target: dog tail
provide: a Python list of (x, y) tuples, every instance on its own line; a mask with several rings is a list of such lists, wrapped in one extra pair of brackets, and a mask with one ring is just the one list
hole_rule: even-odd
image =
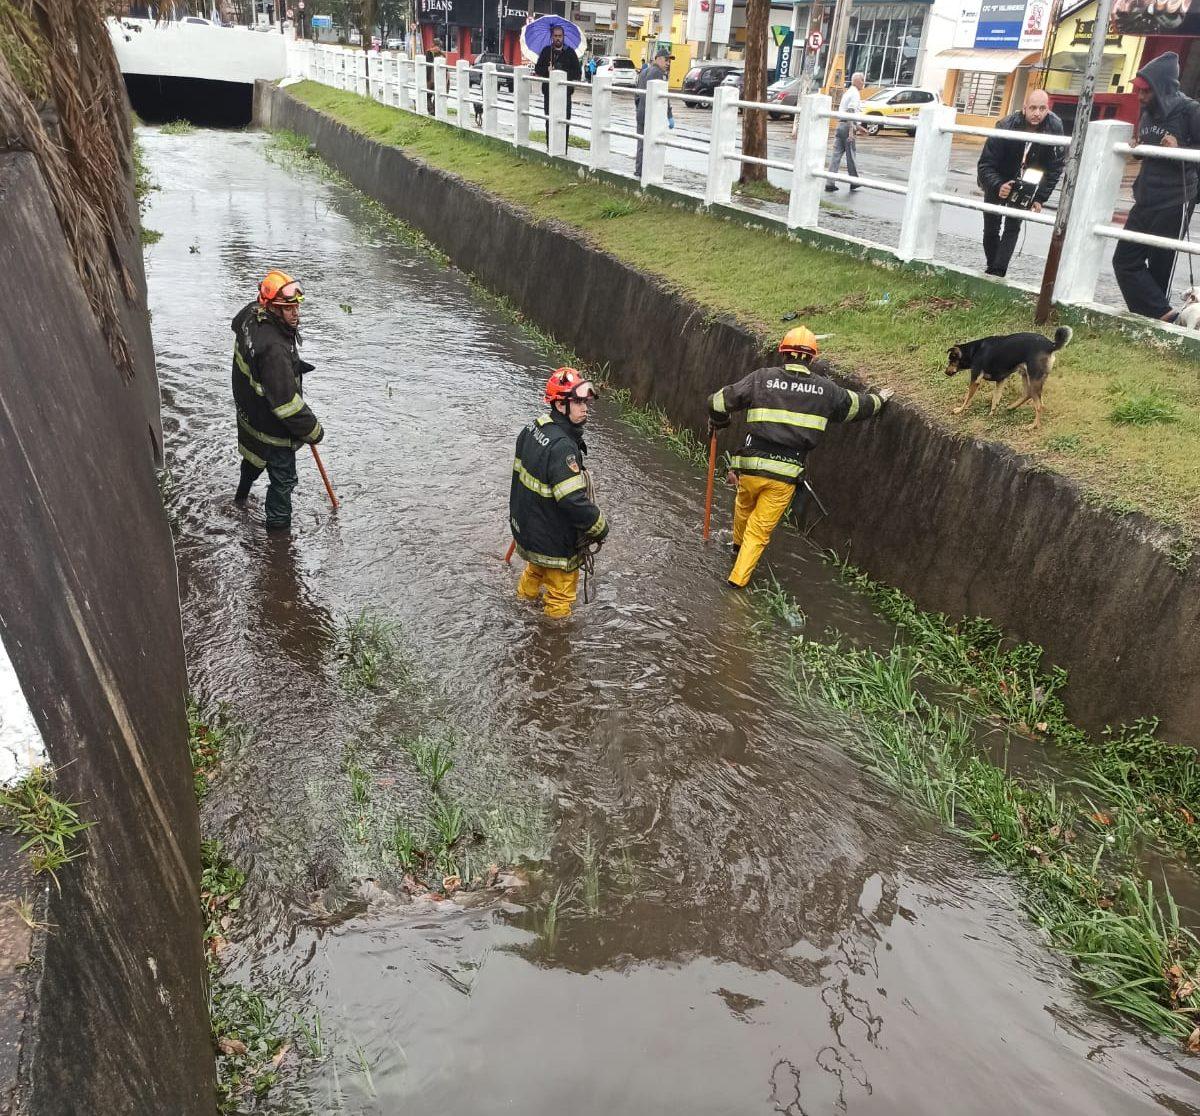
[(1055, 330), (1053, 351), (1057, 351), (1066, 347), (1072, 339), (1073, 331), (1069, 326), (1060, 326)]

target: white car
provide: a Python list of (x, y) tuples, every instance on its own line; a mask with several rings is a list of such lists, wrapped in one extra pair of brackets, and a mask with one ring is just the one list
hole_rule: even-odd
[(404, 47), (404, 42), (402, 38), (396, 37), (390, 37), (386, 40), (385, 49), (390, 50), (402, 50)]
[(899, 86), (881, 89), (862, 102), (861, 112), (866, 115), (879, 116), (881, 122), (864, 124), (867, 134), (874, 135), (887, 125), (887, 119), (912, 119), (925, 104), (941, 103), (941, 94), (934, 90), (911, 86)]
[(634, 64), (629, 58), (623, 57), (606, 56), (596, 58), (596, 73), (604, 72), (612, 75), (613, 84), (635, 86), (638, 78), (638, 71)]

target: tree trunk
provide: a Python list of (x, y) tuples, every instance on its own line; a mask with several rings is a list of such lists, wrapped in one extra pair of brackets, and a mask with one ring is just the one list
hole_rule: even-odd
[[(766, 98), (766, 59), (771, 0), (747, 0), (746, 49), (742, 100), (764, 102)], [(767, 119), (764, 110), (745, 110), (743, 114), (742, 148), (745, 155), (761, 158), (767, 158)], [(764, 181), (767, 176), (767, 167), (759, 165), (742, 163), (740, 182)]]

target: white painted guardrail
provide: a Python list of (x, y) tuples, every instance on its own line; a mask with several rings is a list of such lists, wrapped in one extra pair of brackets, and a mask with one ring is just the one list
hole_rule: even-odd
[[(431, 66), (423, 58), (297, 43), (290, 46), (289, 75), (360, 93), (416, 115), (432, 115), (445, 122), (530, 148), (531, 121), (544, 124), (548, 154), (578, 163), (568, 152), (568, 130), (587, 134), (591, 147), (585, 163), (591, 170), (630, 177), (624, 153), (613, 152), (613, 139), (630, 140), (644, 148), (639, 183), (716, 206), (734, 205), (733, 190), (742, 164), (753, 163), (791, 174), (786, 218), (757, 214), (790, 230), (819, 230), (824, 185), (832, 180), (903, 197), (898, 245), (894, 248), (823, 229), (824, 235), (877, 248), (905, 261), (939, 262), (935, 256), (942, 211), (947, 206), (1017, 217), (1034, 224), (1053, 225), (1051, 214), (1016, 210), (947, 191), (952, 142), (955, 135), (1007, 138), (1049, 147), (1068, 147), (1071, 138), (959, 125), (952, 106), (926, 104), (912, 120), (889, 120), (888, 125), (912, 131), (914, 142), (907, 179), (893, 180), (826, 170), (830, 122), (878, 123), (878, 117), (834, 111), (829, 96), (811, 93), (794, 106), (743, 101), (732, 86), (718, 86), (711, 97), (670, 92), (665, 81), (653, 81), (643, 90), (613, 82), (611, 73), (597, 73), (591, 82), (570, 82), (557, 70), (544, 80), (525, 67), (514, 67), (510, 100), (499, 95), (499, 71), (490, 63), (474, 68), (461, 59), (451, 71), (440, 56)], [(1124, 240), (1200, 254), (1200, 243), (1126, 231), (1112, 221), (1128, 156), (1200, 163), (1200, 150), (1130, 147), (1131, 125), (1112, 120), (1091, 122), (1086, 130), (1078, 182), (1055, 289), (1055, 301), (1092, 305), (1108, 242)], [(795, 117), (797, 138), (788, 158), (747, 156), (740, 148), (739, 108)], [(669, 154), (676, 150), (706, 158), (702, 194), (691, 194), (680, 185), (666, 185)], [(667, 120), (671, 102), (711, 104), (708, 134), (674, 134)], [(568, 88), (590, 94), (590, 114), (566, 119)], [(636, 103), (645, 100), (643, 132), (613, 110)], [(532, 93), (549, 87), (549, 113)], [(471, 72), (479, 73), (477, 92), (471, 85)]]

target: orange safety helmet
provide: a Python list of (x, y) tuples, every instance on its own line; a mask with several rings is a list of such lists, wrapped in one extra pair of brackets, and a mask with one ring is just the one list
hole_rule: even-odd
[(272, 269), (259, 284), (258, 302), (264, 306), (271, 304), (282, 305), (299, 305), (303, 300), (303, 292), (299, 282), (280, 270)]
[(810, 359), (816, 357), (819, 353), (819, 347), (817, 339), (814, 333), (806, 327), (800, 326), (792, 329), (787, 332), (779, 344), (778, 351), (782, 353), (797, 353), (807, 355)]
[(545, 402), (552, 404), (560, 401), (565, 402), (571, 398), (579, 399), (598, 398), (598, 393), (593, 384), (584, 378), (578, 370), (564, 366), (555, 370), (547, 382), (544, 395)]

